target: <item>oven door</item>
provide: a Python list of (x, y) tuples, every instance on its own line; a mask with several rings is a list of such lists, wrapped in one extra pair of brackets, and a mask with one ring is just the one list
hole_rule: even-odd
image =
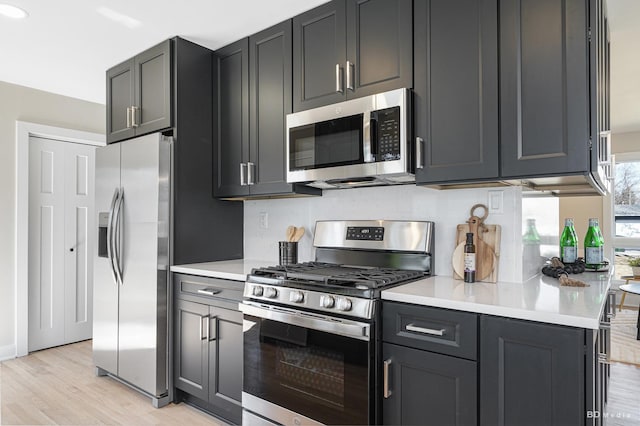
[(331, 318), (289, 309), (243, 302), (239, 307), (244, 313), (244, 367), (243, 408), (282, 424), (307, 424), (311, 421), (323, 424), (369, 424), (373, 414), (373, 351), (370, 324)]

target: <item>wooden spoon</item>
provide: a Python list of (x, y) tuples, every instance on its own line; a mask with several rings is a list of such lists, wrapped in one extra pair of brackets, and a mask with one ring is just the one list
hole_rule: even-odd
[(298, 242), (301, 239), (305, 232), (305, 228), (304, 227), (300, 227), (295, 229), (295, 233), (294, 233), (292, 241), (294, 242)]
[(296, 227), (291, 225), (286, 228), (286, 241), (290, 242), (293, 241), (293, 238), (296, 232)]

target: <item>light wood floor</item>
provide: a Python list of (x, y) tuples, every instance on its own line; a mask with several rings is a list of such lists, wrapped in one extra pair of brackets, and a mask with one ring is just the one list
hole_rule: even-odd
[(116, 425), (222, 425), (225, 424), (185, 404), (172, 404), (160, 409), (153, 408), (150, 399), (109, 377), (95, 377), (91, 354), (91, 340), (74, 344), (36, 352), (24, 357), (11, 360), (0, 363), (0, 425), (99, 425), (103, 424)]
[[(153, 408), (149, 398), (108, 377), (98, 377), (94, 375), (91, 354), (91, 341), (74, 344), (37, 352), (24, 357), (0, 363), (0, 425), (98, 425), (102, 424), (119, 425), (187, 425), (191, 426), (206, 425), (217, 426), (223, 423), (184, 404), (170, 405), (161, 409)], [(607, 411), (607, 426), (640, 426), (640, 367), (619, 363), (612, 363), (610, 395)]]

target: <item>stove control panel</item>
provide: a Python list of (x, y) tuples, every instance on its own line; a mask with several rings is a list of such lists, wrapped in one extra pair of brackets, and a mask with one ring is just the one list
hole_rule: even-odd
[(339, 295), (332, 295), (321, 292), (294, 288), (246, 282), (244, 293), (245, 298), (268, 303), (277, 303), (283, 305), (296, 306), (303, 309), (307, 309), (330, 313), (345, 315), (352, 317), (371, 319), (374, 313), (375, 300), (356, 297), (347, 297)]
[(362, 240), (379, 241), (383, 241), (384, 237), (384, 227), (372, 227), (348, 226), (346, 234), (346, 240)]

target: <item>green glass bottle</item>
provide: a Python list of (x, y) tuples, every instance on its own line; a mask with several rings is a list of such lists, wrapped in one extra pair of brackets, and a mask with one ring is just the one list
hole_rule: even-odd
[(585, 259), (586, 267), (598, 269), (603, 262), (603, 252), (604, 242), (599, 227), (598, 218), (589, 218), (589, 226), (584, 241)]
[(576, 236), (572, 218), (565, 218), (565, 226), (560, 239), (560, 258), (563, 263), (574, 263), (577, 257), (578, 241)]
[(527, 221), (527, 229), (523, 237), (523, 244), (540, 244), (540, 237), (536, 228), (536, 223), (534, 218), (528, 218)]

